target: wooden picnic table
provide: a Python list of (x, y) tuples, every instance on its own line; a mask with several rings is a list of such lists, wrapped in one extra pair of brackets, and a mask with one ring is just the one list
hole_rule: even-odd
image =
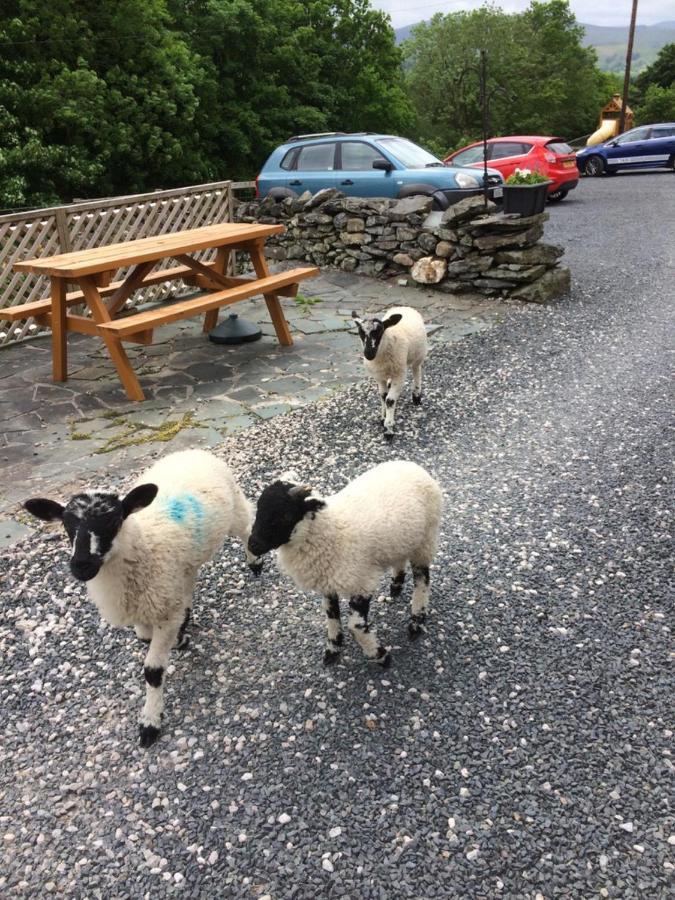
[[(52, 328), (53, 381), (67, 381), (67, 333), (72, 332), (96, 335), (105, 343), (130, 400), (144, 400), (144, 395), (122, 343), (126, 341), (144, 344), (152, 343), (154, 327), (204, 313), (204, 331), (209, 331), (217, 325), (219, 308), (259, 294), (263, 295), (280, 344), (288, 346), (294, 343), (279, 301), (279, 296), (295, 297), (300, 281), (318, 274), (317, 267), (296, 268), (271, 275), (264, 254), (264, 242), (268, 236), (284, 231), (282, 225), (224, 223), (48, 257), (14, 263), (15, 270), (47, 276), (51, 279), (51, 297), (0, 310), (0, 319), (19, 320), (33, 317), (37, 323)], [(154, 308), (119, 316), (131, 294), (140, 287), (180, 279), (205, 290), (200, 296), (161, 304)], [(230, 253), (234, 250), (248, 251), (255, 273), (253, 278), (233, 277), (226, 274)], [(216, 247), (215, 261), (202, 263), (189, 254)], [(92, 317), (72, 313), (70, 308), (83, 303), (87, 305)], [(179, 265), (152, 271), (161, 260), (173, 260)], [(128, 267), (129, 271), (123, 280), (115, 282), (112, 278), (116, 271)], [(68, 290), (68, 284), (77, 286), (76, 290)]]

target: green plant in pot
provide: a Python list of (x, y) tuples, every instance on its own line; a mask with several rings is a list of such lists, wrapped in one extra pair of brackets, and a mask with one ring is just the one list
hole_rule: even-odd
[(503, 212), (507, 214), (518, 214), (524, 217), (532, 216), (544, 211), (550, 180), (540, 172), (516, 168), (515, 172), (506, 179), (503, 190)]

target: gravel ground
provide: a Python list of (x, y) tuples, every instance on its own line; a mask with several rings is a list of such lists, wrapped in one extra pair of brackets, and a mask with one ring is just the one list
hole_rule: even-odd
[(17, 896), (304, 898), (614, 898), (671, 896), (675, 851), (673, 801), (672, 604), (668, 427), (672, 406), (665, 357), (672, 339), (673, 263), (674, 178), (666, 173), (583, 183), (553, 214), (546, 237), (565, 243), (574, 277), (573, 296), (547, 309), (513, 312), (502, 326), (435, 352), (426, 370), (426, 401), (421, 410), (403, 402), (396, 441), (386, 446), (376, 423), (375, 392), (361, 384), (313, 407), (249, 429), (221, 446), (250, 496), (289, 465), (328, 493), (379, 460), (411, 458), (435, 472), (445, 490), (446, 512), (439, 556), (433, 570), (429, 635), (412, 645), (406, 639), (407, 604), (380, 597), (372, 612), (381, 637), (394, 648), (391, 670), (369, 667), (350, 637), (339, 665), (322, 669), (323, 617), (316, 599), (300, 593), (268, 563), (260, 580), (251, 579), (234, 544), (201, 571), (190, 650), (171, 659), (176, 669), (167, 682), (164, 736), (149, 752), (135, 747), (143, 649), (131, 632), (104, 627), (66, 572), (65, 541), (46, 531), (2, 557), (0, 808), (0, 894)]

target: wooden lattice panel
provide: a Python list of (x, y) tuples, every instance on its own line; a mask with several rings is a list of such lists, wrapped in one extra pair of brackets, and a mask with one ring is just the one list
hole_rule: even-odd
[[(0, 217), (0, 308), (17, 305), (46, 297), (49, 293), (48, 279), (12, 271), (13, 263), (22, 260), (85, 249), (207, 225), (231, 221), (231, 198), (230, 181), (209, 184), (147, 194), (81, 203), (68, 206)], [(136, 292), (126, 305), (131, 306), (172, 297), (183, 289), (182, 281), (174, 281), (153, 285)], [(0, 347), (21, 340), (42, 330), (31, 319), (12, 323), (0, 321)], [(199, 255), (202, 260), (210, 260), (215, 253), (211, 250)], [(128, 270), (122, 270), (113, 277), (123, 279)]]

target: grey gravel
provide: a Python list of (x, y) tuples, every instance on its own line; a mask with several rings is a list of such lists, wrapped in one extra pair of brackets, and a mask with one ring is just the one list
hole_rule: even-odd
[(314, 898), (664, 898), (671, 895), (674, 857), (672, 622), (671, 446), (672, 398), (665, 357), (672, 346), (675, 195), (671, 173), (585, 182), (552, 213), (546, 237), (564, 245), (573, 275), (573, 295), (549, 308), (514, 311), (500, 326), (434, 352), (426, 369), (426, 400), (419, 410), (404, 398), (393, 445), (386, 445), (376, 422), (376, 397), (366, 383), (230, 437), (220, 447), (251, 495), (289, 465), (328, 493), (376, 462), (402, 455), (420, 462), (441, 478), (447, 505), (440, 551), (433, 573), (429, 634), (409, 645), (405, 604), (380, 597), (373, 607), (379, 635), (393, 647), (393, 667), (385, 672), (368, 667), (351, 638), (337, 667), (322, 669), (323, 619), (317, 600), (298, 591), (268, 561), (260, 581), (251, 579), (234, 545), (201, 571), (190, 650), (172, 658), (163, 737), (150, 752), (135, 747), (143, 649), (131, 632), (107, 629), (66, 574), (65, 543), (45, 532), (8, 550), (2, 557), (0, 804), (0, 896)]

